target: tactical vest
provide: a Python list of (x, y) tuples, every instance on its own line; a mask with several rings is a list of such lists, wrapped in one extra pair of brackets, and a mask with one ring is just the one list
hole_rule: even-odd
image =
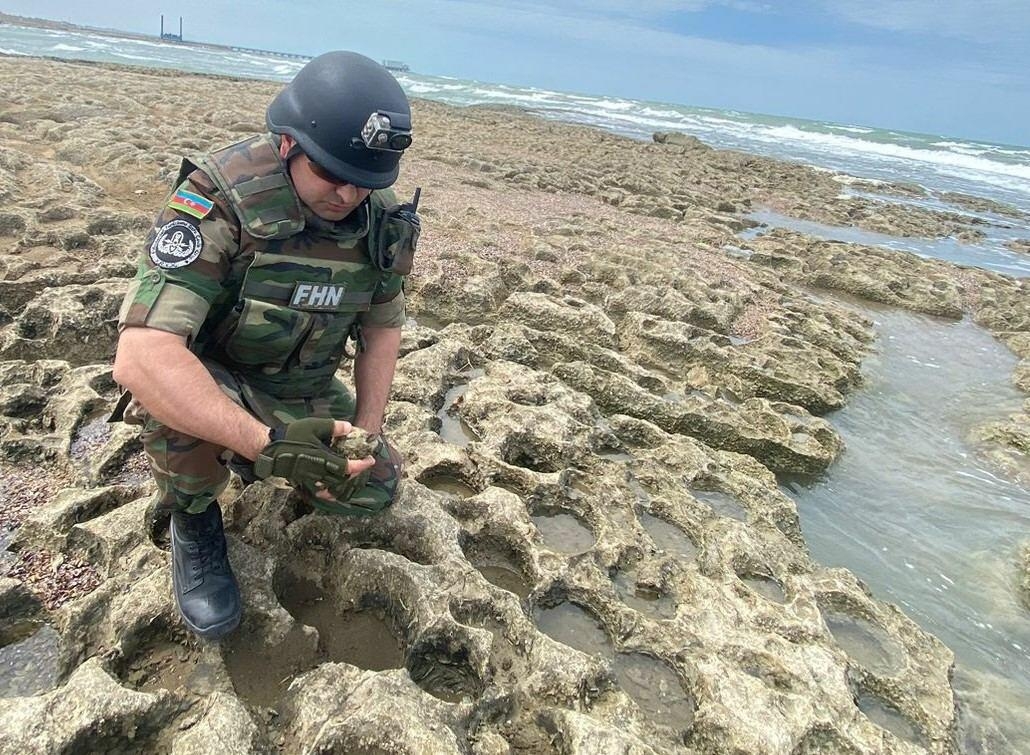
[(216, 301), (194, 345), (195, 352), (225, 365), (256, 389), (281, 398), (316, 396), (327, 388), (344, 355), (347, 338), (360, 313), (368, 310), (387, 275), (375, 267), (369, 257), (367, 240), (374, 232), (384, 204), (395, 202), (391, 191), (375, 192), (346, 221), (337, 224), (306, 218), (271, 136), (263, 134), (183, 164), (180, 181), (196, 168), (203, 170), (229, 202), (240, 223), (239, 253), (232, 258), (229, 280), (220, 299)]

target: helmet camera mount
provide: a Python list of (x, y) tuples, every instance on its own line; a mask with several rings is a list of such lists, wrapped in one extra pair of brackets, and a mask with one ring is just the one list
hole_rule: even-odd
[(410, 114), (400, 113), (379, 110), (372, 113), (361, 130), (360, 140), (354, 139), (355, 146), (365, 145), (366, 149), (393, 152), (403, 152), (412, 143)]

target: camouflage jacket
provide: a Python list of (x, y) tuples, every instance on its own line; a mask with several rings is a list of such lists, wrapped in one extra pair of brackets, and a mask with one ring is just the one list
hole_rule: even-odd
[(403, 277), (378, 269), (369, 257), (368, 238), (374, 238), (384, 207), (397, 202), (390, 190), (376, 191), (344, 220), (333, 224), (317, 217), (303, 206), (292, 187), (273, 136), (257, 136), (205, 156), (183, 161), (176, 187), (146, 240), (138, 271), (122, 305), (118, 326), (146, 326), (184, 335), (193, 353), (218, 361), (258, 390), (284, 398), (318, 395), (328, 385), (343, 356), (348, 335), (357, 324), (398, 328), (404, 323)]

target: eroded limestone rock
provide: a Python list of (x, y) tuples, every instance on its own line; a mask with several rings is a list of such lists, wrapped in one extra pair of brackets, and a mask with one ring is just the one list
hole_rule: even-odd
[(752, 455), (776, 471), (813, 474), (827, 467), (843, 448), (843, 442), (829, 424), (808, 414), (803, 408), (786, 404), (773, 404), (763, 399), (749, 399), (739, 404), (698, 394), (666, 400), (651, 395), (625, 377), (604, 371), (579, 362), (557, 364), (553, 370), (554, 375), (592, 397), (605, 412), (623, 413), (653, 422), (667, 431), (696, 437), (715, 447)]
[(747, 243), (754, 252), (749, 259), (754, 263), (771, 267), (786, 278), (816, 287), (839, 291), (866, 299), (902, 307), (923, 313), (956, 319), (961, 317), (965, 309), (962, 289), (946, 263), (923, 259), (913, 254), (839, 242), (818, 240), (786, 230), (775, 229)]
[(55, 289), (46, 289), (28, 304), (12, 323), (0, 330), (0, 358), (7, 360), (19, 359), (60, 358), (75, 364), (85, 364), (107, 361), (114, 357), (118, 308), (127, 288), (127, 280), (119, 279), (107, 283), (82, 286), (73, 285)]
[[(102, 749), (174, 751), (360, 750), (471, 752), (952, 752), (956, 716), (948, 650), (842, 570), (822, 570), (806, 553), (796, 510), (772, 471), (822, 471), (842, 447), (819, 414), (845, 401), (872, 336), (869, 322), (794, 288), (797, 281), (853, 290), (899, 305), (956, 316), (968, 311), (1030, 359), (1025, 284), (939, 266), (771, 233), (752, 243), (762, 267), (725, 255), (750, 206), (763, 203), (815, 219), (911, 233), (976, 235), (969, 221), (927, 210), (885, 209), (875, 201), (838, 201), (839, 177), (753, 156), (683, 145), (647, 144), (495, 110), (415, 103), (421, 131), (403, 179), (435, 184), (408, 302), (418, 326), (406, 331), (385, 430), (407, 459), (400, 499), (383, 515), (359, 520), (320, 515), (292, 493), (267, 484), (231, 485), (221, 499), (245, 605), (242, 629), (222, 643), (199, 643), (183, 630), (172, 598), (168, 555), (148, 537), (146, 515), (151, 489), (130, 429), (106, 427), (101, 415), (118, 395), (110, 377), (114, 310), (132, 266), (144, 228), (184, 153), (235, 141), (246, 123), (256, 123), (278, 84), (203, 80), (223, 96), (196, 101), (194, 80), (180, 74), (88, 68), (113, 85), (84, 89), (81, 65), (10, 60), (0, 83), (8, 105), (0, 132), (20, 146), (0, 148), (1, 235), (11, 244), (0, 260), (0, 445), (5, 460), (56, 473), (18, 512), (17, 545), (89, 562), (101, 584), (47, 615), (61, 641), (59, 690), (0, 702), (0, 717), (12, 751)], [(16, 617), (40, 619), (39, 602), (9, 583), (2, 592)], [(467, 128), (489, 127), (491, 138), (455, 144), (458, 120)], [(61, 103), (28, 93), (65, 92)]]
[(1030, 484), (1030, 398), (1024, 401), (1023, 410), (1013, 414), (1003, 421), (987, 423), (976, 428), (973, 433), (974, 440), (982, 446), (982, 451), (994, 465), (1006, 471), (1008, 475), (1024, 484)]
[(107, 673), (98, 659), (91, 659), (84, 662), (61, 688), (42, 696), (0, 699), (0, 723), (5, 734), (0, 740), (0, 753), (63, 752), (79, 749), (95, 750), (108, 747), (123, 748), (131, 744), (144, 749), (156, 745), (161, 735), (161, 722), (174, 712), (168, 694), (150, 695), (126, 689)]

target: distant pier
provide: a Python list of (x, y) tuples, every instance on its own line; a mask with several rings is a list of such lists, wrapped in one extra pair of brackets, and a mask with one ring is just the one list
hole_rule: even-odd
[(284, 52), (267, 50), (261, 49), (232, 46), (227, 48), (237, 52), (251, 53), (288, 59), (309, 61), (310, 56)]
[(310, 59), (310, 56), (262, 49), (222, 45), (199, 42), (187, 42), (183, 37), (183, 17), (179, 16), (179, 34), (165, 31), (164, 17), (163, 13), (160, 17), (160, 40), (167, 42), (190, 44), (211, 49), (230, 50), (236, 52), (256, 54), (280, 58), (305, 61)]

